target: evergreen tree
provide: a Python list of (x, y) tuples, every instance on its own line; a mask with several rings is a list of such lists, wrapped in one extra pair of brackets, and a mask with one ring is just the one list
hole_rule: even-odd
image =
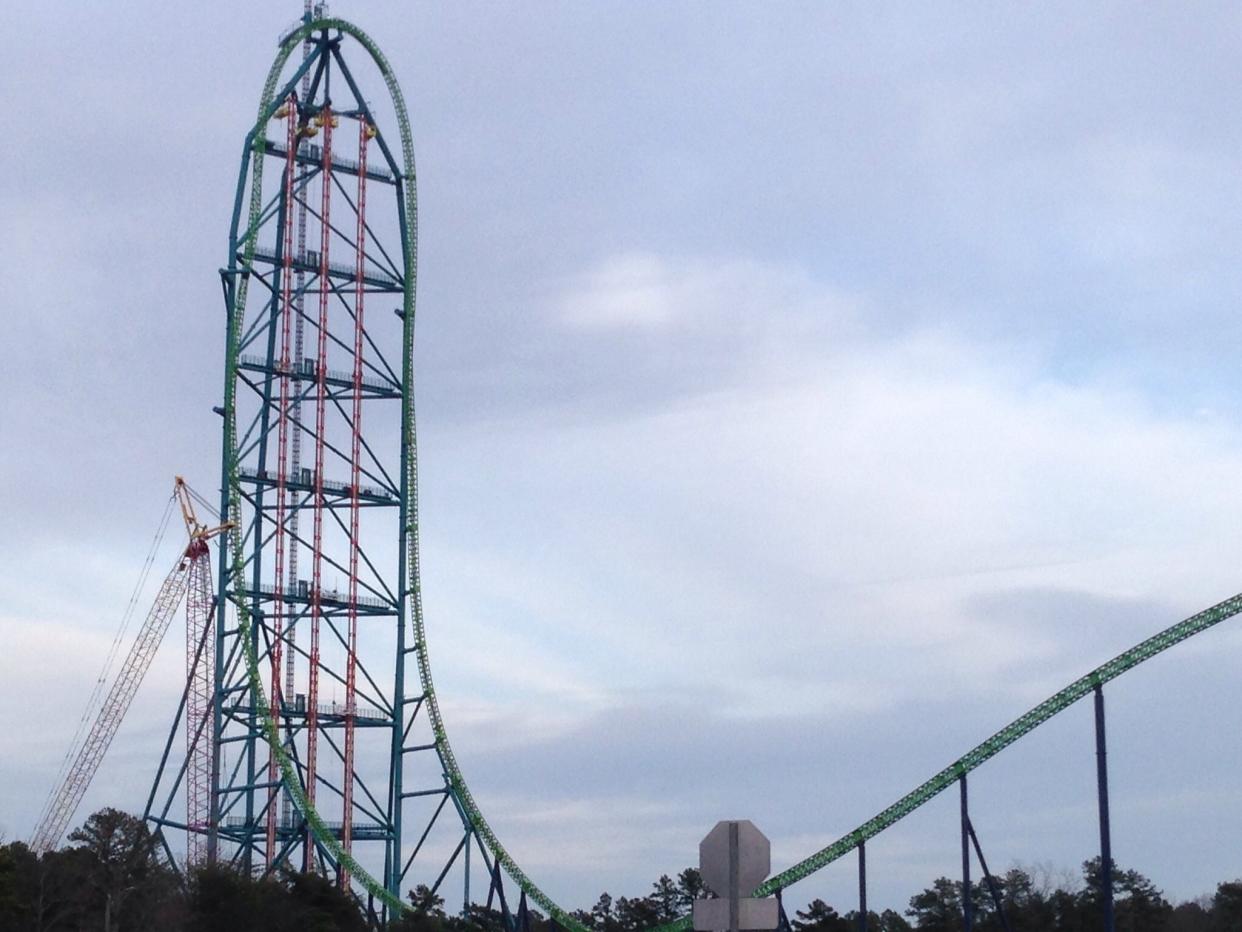
[(66, 849), (46, 853), (40, 858), (23, 843), (15, 842), (0, 849), (0, 864), (3, 864), (8, 892), (0, 906), (0, 932), (51, 932), (63, 929), (77, 929), (88, 923), (87, 910), (88, 904), (85, 892), (86, 854), (78, 849)]
[(1212, 900), (1210, 932), (1242, 932), (1242, 880), (1220, 883)]
[(290, 872), (283, 879), (283, 886), (290, 905), (290, 913), (298, 917), (298, 929), (307, 932), (366, 932), (367, 924), (353, 896), (347, 891), (341, 889), (334, 881), (315, 873)]
[(503, 914), (499, 909), (491, 908), (477, 904), (471, 904), (464, 915), (447, 918), (446, 927), (450, 932), (507, 932)]
[(81, 827), (70, 833), (69, 838), (83, 855), (86, 891), (89, 896), (87, 911), (97, 917), (103, 932), (119, 932), (123, 929), (151, 929), (157, 906), (175, 890), (175, 880), (170, 870), (155, 857), (154, 842), (143, 820), (112, 808), (106, 808), (91, 815)]
[(689, 912), (695, 899), (708, 897), (709, 893), (703, 881), (699, 870), (695, 868), (687, 868), (678, 874), (677, 883), (678, 907), (681, 912)]
[[(874, 928), (879, 932), (912, 932), (912, 927), (908, 921), (898, 913), (890, 909), (886, 909), (879, 915), (877, 924), (868, 928)], [(870, 917), (875, 913), (869, 913)]]
[(812, 901), (805, 910), (797, 910), (791, 925), (798, 932), (853, 932), (857, 927), (818, 897)]
[(1039, 889), (1030, 874), (1022, 868), (1016, 867), (995, 879), (1001, 890), (1001, 898), (1005, 916), (1012, 932), (1043, 932), (1056, 928), (1054, 907), (1044, 890)]
[[(1120, 869), (1114, 864), (1112, 873), (1115, 921), (1118, 932), (1166, 932), (1173, 909), (1152, 881), (1137, 871)], [(1085, 914), (1099, 916), (1102, 906), (1102, 861), (1098, 857), (1083, 863), (1083, 872), (1085, 885), (1081, 895)]]
[(929, 930), (933, 932), (960, 932), (962, 924), (961, 885), (944, 877), (935, 879), (932, 886), (911, 898), (906, 914), (912, 919), (915, 928)]
[(1190, 901), (1179, 904), (1173, 911), (1169, 923), (1169, 932), (1211, 932), (1210, 898), (1206, 903)]
[(631, 898), (622, 897), (617, 900), (615, 910), (620, 929), (624, 932), (637, 932), (662, 923), (660, 905), (653, 897)]
[(409, 894), (411, 909), (404, 912), (400, 916), (390, 923), (388, 927), (391, 932), (443, 932), (447, 918), (443, 909), (444, 899), (433, 892), (425, 885), (419, 884)]
[(677, 886), (668, 875), (662, 875), (653, 885), (653, 891), (649, 898), (655, 905), (659, 923), (667, 923), (676, 920), (680, 913), (680, 894)]

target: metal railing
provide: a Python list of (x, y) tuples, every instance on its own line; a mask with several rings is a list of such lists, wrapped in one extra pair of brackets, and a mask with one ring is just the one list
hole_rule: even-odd
[[(287, 476), (285, 480), (287, 487), (312, 491), (316, 489), (315, 470), (303, 467)], [(396, 496), (391, 490), (375, 486), (359, 485), (358, 490), (359, 497), (390, 502), (396, 502)], [(239, 467), (239, 476), (245, 478), (274, 485), (278, 478), (268, 470), (259, 470), (248, 467)], [(338, 495), (349, 495), (353, 489), (349, 484), (341, 481), (324, 479), (322, 483), (323, 491)]]
[[(260, 585), (257, 590), (249, 590), (247, 594), (273, 597), (279, 595), (287, 601), (309, 602), (312, 595), (310, 584), (305, 580), (299, 580), (297, 587), (282, 586), (278, 587), (268, 584)], [(321, 589), (319, 593), (320, 604), (325, 604), (348, 607), (350, 603), (347, 595), (336, 590)], [(395, 611), (395, 605), (379, 598), (359, 596), (356, 601), (357, 607), (390, 612)]]
[[(300, 380), (313, 380), (317, 378), (318, 361), (308, 357), (287, 367), (281, 365), (278, 360), (269, 365), (266, 358), (255, 355), (246, 354), (239, 357), (239, 367), (281, 375)], [(361, 380), (361, 385), (365, 388), (388, 393), (400, 393), (400, 387), (395, 382), (372, 375), (364, 375)], [(353, 387), (353, 375), (342, 370), (327, 369), (324, 374), (325, 382), (342, 387)]]

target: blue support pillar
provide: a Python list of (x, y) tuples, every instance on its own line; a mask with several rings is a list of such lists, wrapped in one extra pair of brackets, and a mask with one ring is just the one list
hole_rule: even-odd
[(1003, 902), (994, 878), (988, 868), (987, 863), (972, 822), (968, 818), (967, 827), (976, 856), (980, 863), (982, 875), (988, 888), (1004, 932), (1011, 932), (1004, 909)]
[(970, 871), (970, 827), (968, 805), (967, 779), (964, 773), (959, 778), (961, 822), (962, 887), (962, 901), (963, 923), (964, 932), (972, 932), (973, 916)]
[(859, 895), (858, 932), (867, 932), (868, 926), (867, 886), (866, 877), (866, 863), (865, 842), (860, 842), (858, 846), (858, 873)]
[(526, 892), (524, 889), (521, 893), (518, 910), (514, 925), (517, 932), (531, 932)]
[(775, 892), (775, 896), (778, 906), (778, 932), (791, 932), (792, 927), (784, 908), (783, 904), (782, 891), (778, 888)]
[(1106, 750), (1105, 708), (1101, 684), (1096, 684), (1094, 688), (1097, 770), (1097, 779), (1101, 860), (1100, 871), (1100, 892), (1105, 932), (1115, 932), (1113, 889), (1113, 863), (1111, 855), (1111, 841)]

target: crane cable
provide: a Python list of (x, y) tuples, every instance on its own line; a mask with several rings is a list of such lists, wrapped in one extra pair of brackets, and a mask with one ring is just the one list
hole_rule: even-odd
[(211, 516), (212, 520), (218, 523), (220, 519), (219, 513), (216, 507), (202, 495), (198, 493), (187, 483), (183, 482), (184, 487), (194, 502), (209, 515)]

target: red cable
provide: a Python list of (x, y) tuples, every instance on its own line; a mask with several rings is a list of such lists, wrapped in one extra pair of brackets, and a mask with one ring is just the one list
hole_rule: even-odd
[[(323, 512), (324, 508), (323, 477), (326, 419), (326, 370), (329, 298), (331, 291), (328, 277), (330, 232), (332, 112), (326, 104), (320, 115), (323, 125), (323, 145), (321, 179), (321, 246), (319, 258), (319, 310), (316, 373), (317, 384), (315, 445), (313, 559), (311, 598), (312, 605), (307, 718), (307, 799), (313, 809), (316, 796), (320, 622), (322, 617), (321, 593)], [(304, 869), (310, 871), (314, 863), (314, 838), (308, 827)]]

